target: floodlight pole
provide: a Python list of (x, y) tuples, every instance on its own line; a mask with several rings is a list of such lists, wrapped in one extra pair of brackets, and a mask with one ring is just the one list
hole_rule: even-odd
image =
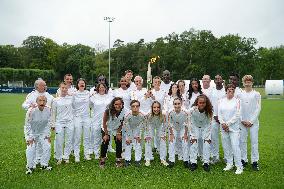
[(109, 24), (109, 78), (108, 79), (109, 83), (109, 87), (111, 87), (110, 74), (110, 23), (114, 21), (115, 18), (113, 17), (104, 17), (104, 20), (108, 22)]

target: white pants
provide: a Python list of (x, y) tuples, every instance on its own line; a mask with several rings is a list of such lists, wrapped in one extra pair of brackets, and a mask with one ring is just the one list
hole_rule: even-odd
[[(57, 160), (68, 159), (69, 159), (69, 157), (73, 148), (73, 143), (72, 143), (74, 131), (74, 126), (73, 121), (69, 121), (71, 122), (63, 123), (55, 123), (55, 130), (56, 134), (54, 143), (55, 149), (55, 157)], [(64, 157), (63, 154), (63, 147), (64, 149)], [(65, 142), (65, 147), (64, 145)]]
[[(147, 161), (152, 160), (154, 159), (152, 149), (152, 139), (146, 142), (145, 143), (145, 160)], [(159, 150), (160, 160), (166, 160), (167, 151), (166, 144), (166, 140), (163, 140), (160, 136), (160, 140), (159, 144), (160, 148), (157, 150)]]
[[(31, 145), (27, 145), (26, 152), (27, 166), (25, 167), (30, 168), (34, 168), (36, 167), (35, 160), (36, 156), (36, 152), (42, 152), (39, 154), (41, 158), (40, 161), (41, 166), (48, 166), (48, 164), (50, 159), (51, 149), (51, 145), (48, 141), (45, 136), (41, 135), (39, 136), (34, 137), (34, 143)], [(40, 148), (42, 149), (39, 149)]]
[(258, 139), (259, 123), (255, 124), (250, 128), (247, 128), (242, 125), (241, 124), (240, 139), (240, 145), (241, 155), (241, 159), (247, 162), (248, 161), (247, 156), (247, 143), (248, 131), (250, 131), (251, 150), (251, 162), (258, 162), (259, 158), (258, 145)]
[(152, 127), (151, 129), (153, 130), (151, 131), (154, 144), (154, 148), (158, 149), (159, 151), (160, 145), (160, 140), (158, 139), (159, 137), (159, 128), (156, 128)]
[(177, 155), (182, 157), (183, 150), (182, 149), (182, 141), (180, 136), (178, 132), (177, 134), (177, 137), (175, 145), (175, 154), (177, 154)]
[(130, 144), (126, 144), (125, 149), (125, 159), (126, 161), (130, 161), (131, 159), (131, 154), (132, 146), (135, 151), (135, 161), (141, 161), (142, 156), (142, 152), (141, 143), (139, 143), (136, 139), (132, 139), (132, 142)]
[(211, 133), (210, 126), (200, 128), (193, 125), (192, 126), (192, 131), (193, 136), (191, 136), (191, 140), (194, 139), (198, 140), (192, 144), (191, 143), (190, 152), (190, 162), (193, 163), (197, 163), (197, 156), (199, 149), (200, 143), (202, 143), (202, 158), (204, 163), (209, 163), (210, 153), (210, 145), (209, 140), (211, 140)]
[(211, 151), (212, 157), (216, 157), (214, 158), (219, 159), (219, 136), (220, 128), (220, 124), (213, 120), (212, 122), (211, 131)]
[(75, 157), (80, 157), (80, 146), (81, 142), (82, 128), (83, 130), (83, 138), (84, 152), (84, 156), (89, 155), (90, 135), (90, 118), (88, 117), (74, 117), (74, 153)]
[(239, 145), (240, 137), (240, 132), (231, 132), (233, 131), (225, 132), (223, 129), (221, 133), (222, 135), (222, 140), (224, 152), (224, 156), (227, 162), (227, 164), (229, 164), (233, 165), (233, 159), (235, 163), (236, 168), (237, 167), (242, 168), (241, 157), (241, 153)]
[(169, 161), (171, 162), (175, 162), (175, 147), (177, 139), (177, 137), (178, 135), (182, 142), (182, 151), (183, 161), (189, 161), (188, 150), (188, 141), (184, 141), (186, 140), (182, 138), (184, 136), (185, 130), (186, 129), (182, 129), (179, 131), (175, 131), (177, 130), (173, 129), (174, 138), (172, 143), (169, 139)]
[[(90, 146), (89, 144), (90, 150), (89, 148), (90, 154), (94, 154), (93, 153), (97, 156), (99, 156), (100, 152), (100, 148), (102, 141), (101, 126), (101, 122), (97, 122), (96, 120), (93, 120), (91, 129)], [(111, 138), (110, 136), (110, 142), (111, 140), (112, 136)], [(111, 141), (110, 144), (111, 146)]]

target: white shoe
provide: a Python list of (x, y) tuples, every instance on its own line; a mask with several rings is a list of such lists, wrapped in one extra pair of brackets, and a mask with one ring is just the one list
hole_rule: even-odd
[(237, 171), (236, 169), (235, 174), (242, 174), (243, 172), (243, 168), (239, 167), (237, 167)]
[(41, 168), (40, 169), (49, 171), (53, 169), (52, 168), (51, 166), (41, 166)]
[(58, 160), (57, 163), (57, 165), (60, 165), (62, 162), (62, 160)]
[(232, 169), (234, 166), (231, 164), (227, 164), (225, 168), (222, 170), (227, 171), (228, 171)]
[(80, 162), (80, 157), (75, 157), (75, 161), (76, 163)]
[(178, 159), (179, 161), (183, 160), (183, 159), (182, 155), (178, 155)]
[(66, 159), (64, 160), (65, 164), (69, 164), (69, 159)]
[(108, 148), (108, 152), (115, 153), (116, 151), (112, 148)]
[(97, 159), (95, 160), (100, 159), (100, 155), (99, 154), (95, 154), (95, 159)]
[(90, 161), (88, 160), (92, 160), (91, 159), (90, 155), (86, 155), (85, 158), (85, 160)]
[(170, 165), (164, 160), (161, 160), (161, 164), (165, 166), (166, 166)]
[(148, 159), (145, 163), (145, 167), (146, 165), (147, 167), (150, 166), (150, 161)]
[(32, 170), (33, 171), (31, 168), (27, 168), (26, 173), (27, 174), (32, 174)]

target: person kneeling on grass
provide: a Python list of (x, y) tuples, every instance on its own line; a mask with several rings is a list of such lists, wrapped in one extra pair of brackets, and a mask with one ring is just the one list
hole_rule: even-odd
[[(40, 161), (41, 169), (46, 170), (50, 170), (53, 168), (48, 165), (50, 158), (51, 148), (50, 131), (51, 129), (50, 124), (51, 112), (50, 108), (46, 106), (47, 100), (46, 96), (38, 96), (36, 100), (37, 106), (29, 108), (26, 115), (25, 122), (25, 137), (27, 145), (26, 154), (27, 162), (26, 169), (26, 174), (31, 174), (36, 166), (35, 162), (36, 156), (36, 151), (42, 152), (42, 154), (39, 154), (41, 158)], [(43, 148), (39, 151), (38, 148)]]
[(118, 167), (122, 167), (122, 159), (121, 155), (122, 151), (122, 134), (121, 132), (124, 119), (124, 103), (121, 97), (115, 97), (108, 106), (108, 107), (104, 113), (103, 118), (103, 122), (102, 135), (103, 141), (101, 145), (101, 158), (99, 164), (101, 168), (104, 168), (106, 159), (106, 155), (108, 148), (110, 136), (109, 133), (110, 133), (115, 136), (114, 137), (115, 142), (116, 146), (116, 166)]
[(169, 166), (167, 167), (171, 168), (174, 166), (175, 160), (175, 146), (177, 139), (178, 135), (179, 136), (182, 142), (182, 155), (184, 163), (184, 168), (188, 168), (189, 163), (188, 146), (188, 123), (189, 125), (188, 115), (185, 111), (181, 109), (182, 105), (182, 100), (179, 98), (175, 98), (173, 102), (174, 106), (174, 110), (170, 111), (169, 116), (169, 130), (170, 134), (169, 139)]
[(202, 144), (203, 142), (202, 149), (202, 158), (204, 162), (203, 167), (205, 171), (209, 171), (210, 170), (209, 163), (210, 154), (211, 134), (211, 122), (213, 113), (212, 108), (211, 102), (210, 101), (206, 95), (199, 95), (196, 99), (193, 105), (193, 107), (189, 110), (190, 126), (190, 140), (191, 144), (190, 151), (190, 160), (191, 164), (190, 167), (191, 171), (193, 171), (197, 169), (197, 156), (198, 152), (199, 140), (197, 140), (201, 138)]
[(140, 106), (140, 102), (136, 100), (132, 100), (130, 104), (131, 110), (125, 118), (124, 125), (126, 133), (126, 137), (125, 158), (125, 166), (129, 166), (131, 161), (131, 153), (132, 147), (134, 148), (135, 152), (135, 162), (138, 167), (141, 165), (142, 152), (141, 141), (141, 130), (143, 130), (145, 119), (144, 115), (139, 111)]

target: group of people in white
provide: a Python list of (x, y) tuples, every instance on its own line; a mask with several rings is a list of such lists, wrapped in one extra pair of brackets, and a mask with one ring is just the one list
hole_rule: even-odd
[[(209, 75), (204, 75), (202, 79), (202, 86), (197, 79), (193, 78), (187, 87), (185, 81), (181, 80), (174, 82), (170, 81), (170, 71), (164, 70), (162, 80), (159, 76), (154, 77), (152, 89), (144, 89), (142, 76), (136, 76), (132, 82), (133, 72), (128, 69), (120, 80), (118, 88), (113, 90), (109, 88), (106, 78), (102, 75), (98, 77), (98, 84), (88, 91), (86, 87), (86, 81), (82, 78), (77, 79), (76, 86), (72, 86), (73, 80), (72, 74), (65, 74), (64, 81), (60, 84), (55, 98), (46, 91), (46, 82), (41, 79), (35, 80), (35, 90), (28, 95), (22, 107), (27, 110), (24, 129), (27, 146), (26, 150), (27, 166), (26, 174), (31, 174), (39, 163), (42, 169), (51, 170), (49, 163), (51, 155), (51, 131), (55, 132), (54, 149), (54, 156), (58, 165), (70, 162), (69, 158), (72, 153), (76, 162), (81, 162), (80, 153), (81, 141), (83, 141), (84, 160), (99, 159), (99, 167), (104, 168), (108, 152), (116, 152), (116, 167), (128, 166), (132, 164), (132, 151), (134, 151), (135, 165), (140, 167), (144, 151), (145, 166), (151, 166), (151, 162), (154, 158), (153, 152), (159, 154), (161, 164), (170, 168), (174, 167), (176, 160), (183, 161), (185, 167), (192, 171), (196, 171), (198, 157), (203, 163), (204, 171), (210, 171), (210, 165), (220, 162), (219, 143), (219, 134), (221, 133), (222, 144), (226, 166), (223, 171), (228, 171), (236, 167), (235, 174), (241, 174), (248, 163), (247, 152), (247, 144), (248, 132), (250, 132), (251, 150), (251, 162), (253, 170), (259, 170), (258, 163), (259, 159), (258, 146), (259, 115), (261, 108), (261, 95), (253, 89), (253, 76), (245, 75), (242, 79), (244, 89), (239, 88), (239, 78), (237, 74), (230, 74), (229, 84), (225, 85), (221, 75), (216, 75), (214, 79), (214, 86), (210, 86), (211, 80)], [(111, 148), (114, 140), (115, 149)]]

